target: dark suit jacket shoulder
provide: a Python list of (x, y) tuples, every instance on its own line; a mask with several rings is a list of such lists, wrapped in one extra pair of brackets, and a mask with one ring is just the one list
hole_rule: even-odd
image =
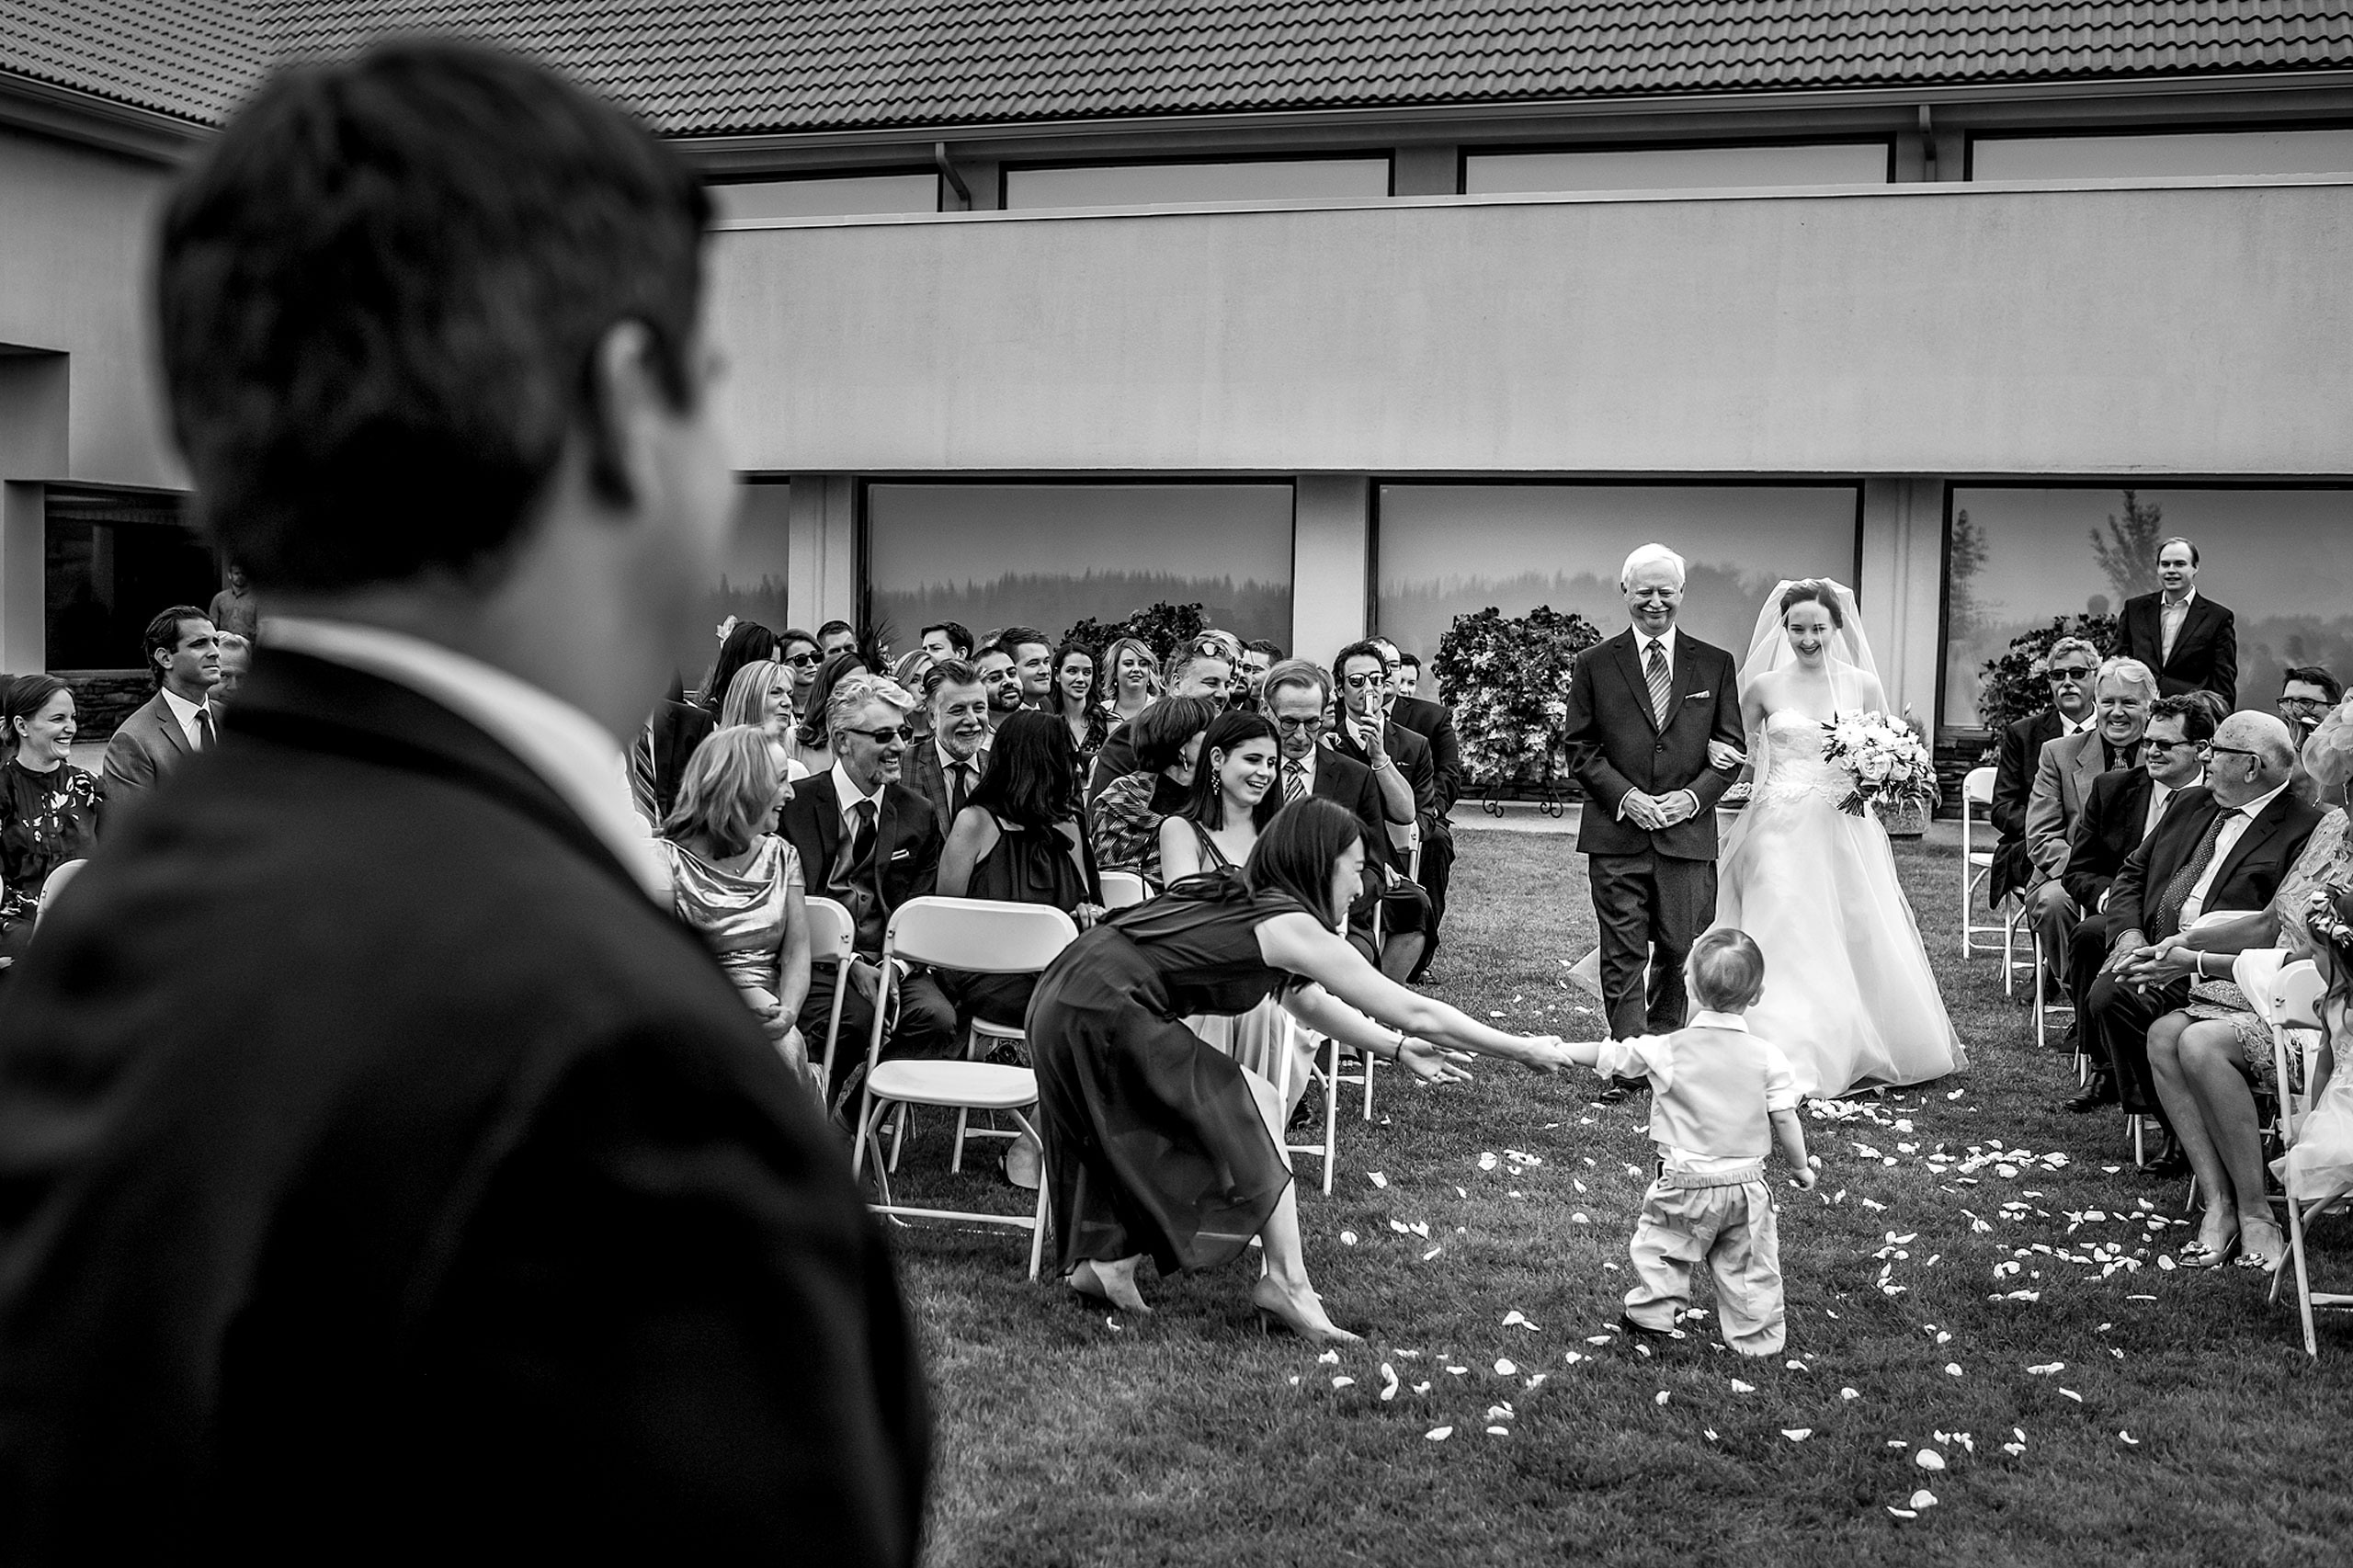
[(2055, 709), (2050, 708), (2015, 722), (2004, 729), (1997, 752), (1996, 773), (1989, 813), (1998, 835), (1988, 900), (1997, 905), (2009, 892), (2028, 886), (2033, 879), (2033, 868), (2024, 853), (2028, 806), (2042, 744), (2060, 736), (2065, 723)]
[(2141, 842), (2154, 784), (2144, 767), (2123, 767), (2102, 774), (2095, 781), (2071, 835), (2069, 858), (2061, 881), (2065, 890), (2086, 912), (2096, 908), (2126, 858)]
[(1391, 720), (1429, 742), (1438, 799), (1438, 813), (1441, 824), (1460, 799), (1463, 782), (1463, 771), (1459, 738), (1452, 712), (1445, 704), (1425, 699), (1406, 697), (1398, 699), (1392, 704)]
[[(903, 782), (885, 783), (877, 812), (877, 868), (881, 905), (886, 914), (915, 897), (929, 896), (936, 891), (938, 864), (945, 840), (929, 801)], [(801, 863), (805, 886), (810, 894), (822, 895), (841, 843), (841, 808), (831, 772), (801, 781), (783, 811), (782, 825)]]
[(2235, 706), (2238, 666), (2234, 613), (2200, 592), (2191, 604), (2169, 660), (2163, 655), (2162, 594), (2154, 593), (2135, 597), (2126, 601), (2121, 619), (2127, 654), (2144, 663), (2157, 674), (2162, 695), (2172, 696), (2200, 690), (2212, 690)]
[[(2203, 906), (2207, 910), (2256, 910), (2269, 903), (2325, 813), (2289, 791), (2282, 791), (2241, 835), (2217, 870)], [(2143, 926), (2174, 873), (2189, 863), (2205, 831), (2220, 809), (2210, 789), (2200, 786), (2177, 792), (2154, 832), (2126, 858), (2109, 887), (2112, 930), (2120, 937), (2130, 927)]]
[(192, 759), (102, 846), (12, 975), (0, 1052), (0, 1558), (296, 1560), (335, 1540), (339, 1555), (412, 1562), (457, 1540), (585, 1557), (801, 1557), (910, 1563), (917, 1544), (927, 1444), (922, 1385), (887, 1256), (829, 1131), (699, 941), (652, 899), (548, 786), (487, 735), (406, 688), (313, 660), (264, 651), (213, 754)]
[(1347, 807), (1365, 826), (1367, 857), (1370, 861), (1385, 867), (1393, 863), (1379, 788), (1370, 767), (1328, 746), (1317, 749), (1313, 795)]
[[(1580, 818), (1578, 849), (1588, 854), (1637, 854), (1651, 850), (1672, 858), (1712, 859), (1719, 845), (1713, 807), (1731, 784), (1731, 775), (1710, 767), (1706, 747), (1711, 739), (1743, 745), (1736, 668), (1730, 653), (1677, 631), (1668, 719), (1663, 729), (1654, 710), (1631, 629), (1584, 652), (1575, 661), (1566, 701), (1571, 767), (1587, 795)], [(1654, 795), (1689, 789), (1700, 809), (1688, 821), (1654, 833), (1617, 815), (1626, 795), (1636, 789)]]

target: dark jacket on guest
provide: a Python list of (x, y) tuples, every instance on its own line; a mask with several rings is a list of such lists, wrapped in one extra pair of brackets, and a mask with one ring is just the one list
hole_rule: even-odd
[(927, 1446), (924, 1385), (887, 1254), (830, 1130), (699, 941), (653, 899), (553, 790), (494, 738), (410, 688), (313, 658), (263, 650), (211, 755), (192, 759), (103, 844), (11, 977), (0, 1042), (0, 1558), (11, 1562), (424, 1562), (453, 1554), (596, 1560), (913, 1562), (919, 1543)]
[(1999, 905), (2010, 892), (2026, 889), (2034, 881), (2035, 869), (2027, 855), (2025, 833), (2028, 806), (2042, 744), (2064, 733), (2066, 722), (2055, 708), (2046, 708), (2040, 712), (2011, 722), (2001, 733), (1989, 814), (1998, 835), (1988, 892), (1989, 904)]
[[(784, 832), (801, 859), (806, 891), (810, 895), (832, 897), (848, 906), (858, 923), (858, 951), (871, 958), (880, 954), (882, 932), (890, 915), (910, 899), (934, 894), (944, 838), (928, 800), (901, 782), (885, 783), (878, 804), (876, 850), (873, 864), (852, 888), (835, 884), (835, 870), (842, 841), (842, 810), (831, 770), (799, 782), (781, 816)], [(862, 910), (846, 893), (862, 895), (869, 906)]]
[[(952, 826), (952, 792), (940, 759), (936, 740), (923, 736), (910, 744), (904, 770), (904, 782), (929, 803), (935, 822), (944, 840)], [(984, 745), (975, 756), (976, 775), (972, 786), (976, 788), (980, 778), (985, 777), (991, 749)]]
[[(1427, 839), (1435, 832), (1439, 794), (1433, 756), (1427, 741), (1392, 720), (1384, 722), (1382, 741), (1386, 751), (1411, 787), (1415, 805), (1415, 819)], [(1370, 769), (1368, 753), (1349, 734), (1344, 719), (1342, 723), (1327, 733), (1331, 743), (1328, 749)], [(1375, 779), (1376, 798), (1380, 788)]]
[[(2204, 833), (2221, 809), (2209, 788), (2202, 785), (2178, 791), (2155, 830), (2126, 858), (2108, 890), (2110, 939), (2136, 928), (2153, 941), (2173, 933), (2150, 928), (2159, 901), (2173, 874), (2189, 863)], [(2201, 911), (2250, 911), (2261, 909), (2271, 900), (2324, 814), (2285, 790), (2246, 828), (2216, 871)]]
[(2127, 858), (2141, 845), (2154, 785), (2145, 768), (2136, 767), (2107, 772), (2095, 780), (2071, 836), (2069, 860), (2061, 880), (2064, 888), (2084, 912), (2095, 912)]
[[(1669, 713), (1663, 730), (1658, 722), (1631, 628), (1584, 652), (1575, 661), (1567, 699), (1571, 768), (1586, 793), (1577, 847), (1586, 854), (1634, 855), (1649, 851), (1674, 859), (1713, 859), (1719, 851), (1714, 806), (1731, 784), (1731, 775), (1711, 767), (1706, 748), (1711, 739), (1744, 746), (1735, 667), (1732, 655), (1677, 630)], [(1699, 807), (1690, 819), (1654, 833), (1617, 815), (1625, 795), (1637, 789), (1655, 797), (1688, 788)]]
[(716, 732), (716, 720), (702, 708), (675, 699), (663, 702), (633, 742), (630, 760), (632, 792), (639, 809), (658, 827), (675, 806), (686, 767), (701, 742)]
[(1390, 721), (1425, 738), (1429, 744), (1436, 778), (1440, 831), (1446, 831), (1447, 817), (1461, 796), (1463, 767), (1452, 710), (1440, 702), (1412, 697), (1399, 697), (1391, 703)]
[(2162, 696), (2175, 696), (2197, 690), (2212, 690), (2235, 708), (2238, 666), (2234, 616), (2231, 610), (2199, 593), (2192, 600), (2169, 660), (2163, 656), (2162, 594), (2142, 595), (2126, 600), (2120, 619), (2126, 654), (2147, 665), (2157, 676)]

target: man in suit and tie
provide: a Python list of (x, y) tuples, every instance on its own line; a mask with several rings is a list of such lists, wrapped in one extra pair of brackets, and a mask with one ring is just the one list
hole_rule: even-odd
[(2230, 609), (2198, 593), (2194, 585), (2200, 567), (2200, 551), (2191, 540), (2175, 537), (2161, 543), (2156, 562), (2161, 591), (2127, 599), (2121, 615), (2124, 652), (2154, 670), (2164, 695), (2170, 696), (2199, 690), (2212, 691), (2230, 708), (2236, 707), (2237, 655), (2234, 617)]
[(2042, 746), (2049, 741), (2086, 732), (2096, 724), (2092, 683), (2101, 658), (2096, 647), (2086, 640), (2069, 637), (2055, 642), (2046, 656), (2046, 676), (2052, 705), (2006, 726), (2001, 737), (1989, 815), (1999, 836), (1988, 888), (1989, 904), (1997, 908), (2012, 892), (2023, 892), (2034, 883), (2036, 869), (2026, 850), (2027, 811)]
[(156, 688), (154, 696), (126, 718), (109, 741), (103, 763), (103, 781), (108, 806), (117, 812), (142, 796), (183, 760), (215, 744), (216, 727), (209, 698), (222, 677), (218, 635), (204, 611), (188, 604), (167, 608), (150, 621), (142, 643)]
[[(807, 893), (842, 903), (855, 925), (855, 949), (863, 967), (854, 966), (834, 1054), (830, 1096), (837, 1103), (854, 1090), (862, 1074), (885, 930), (892, 914), (910, 899), (934, 894), (944, 838), (930, 801), (901, 780), (914, 733), (906, 722), (915, 699), (893, 682), (859, 673), (842, 679), (827, 703), (827, 722), (835, 756), (834, 767), (798, 784), (783, 812), (783, 832), (800, 858)], [(943, 1057), (954, 1054), (959, 1043), (955, 1010), (929, 970), (903, 967), (884, 1044), (885, 1057)], [(835, 966), (814, 964), (800, 1025), (805, 1040), (823, 1041), (834, 999)]]
[(949, 658), (936, 661), (924, 675), (925, 699), (931, 719), (931, 734), (915, 742), (907, 770), (907, 782), (929, 802), (943, 840), (986, 768), (992, 737), (989, 694), (977, 670), (961, 659)]
[(708, 200), (695, 176), (632, 117), (521, 59), (451, 41), (402, 40), (267, 81), (199, 157), (163, 210), (154, 293), (163, 386), (208, 528), (270, 598), (273, 631), (212, 751), (187, 760), (108, 835), (10, 975), (0, 1053), (0, 1557), (13, 1563), (495, 1557), (912, 1564), (920, 1543), (927, 1449), (924, 1381), (885, 1248), (832, 1132), (701, 941), (679, 921), (620, 774), (621, 749), (697, 641), (697, 609), (725, 564), (735, 488), (700, 317)]
[(1452, 713), (1443, 703), (1421, 698), (1402, 688), (1407, 667), (1394, 642), (1383, 638), (1373, 639), (1391, 662), (1392, 684), (1389, 716), (1397, 724), (1428, 741), (1438, 792), (1433, 820), (1425, 829), (1417, 879), (1431, 901), (1430, 927), (1425, 953), (1409, 979), (1417, 983), (1426, 973), (1439, 945), (1455, 850), (1449, 816), (1461, 796), (1463, 774), (1459, 741)]
[[(1660, 544), (1633, 551), (1620, 572), (1632, 625), (1577, 657), (1567, 695), (1566, 733), (1572, 767), (1585, 792), (1577, 848), (1587, 855), (1600, 942), (1600, 982), (1612, 1038), (1677, 1030), (1685, 1018), (1684, 963), (1691, 943), (1714, 917), (1718, 843), (1714, 807), (1730, 784), (1743, 735), (1733, 655), (1683, 633), (1676, 623), (1687, 575), (1683, 558)], [(1609, 1093), (1620, 1096), (1636, 1085), (1621, 1084)]]
[[(1390, 811), (1371, 767), (1322, 742), (1326, 731), (1325, 709), (1332, 699), (1330, 675), (1310, 660), (1290, 658), (1271, 667), (1264, 692), (1268, 719), (1276, 725), (1281, 756), (1276, 786), (1287, 803), (1311, 796), (1333, 801), (1355, 812), (1364, 828), (1366, 895), (1351, 908), (1349, 940), (1392, 979), (1404, 979), (1419, 957), (1427, 911), (1427, 896), (1404, 876), (1390, 835)], [(1373, 939), (1375, 905), (1381, 910), (1381, 940), (1377, 949)]]
[(2063, 989), (2068, 985), (2071, 943), (2084, 910), (2064, 884), (2073, 835), (2094, 782), (2105, 773), (2140, 767), (2140, 750), (2152, 706), (2158, 697), (2156, 682), (2149, 668), (2136, 660), (2116, 656), (2102, 663), (2095, 678), (2095, 722), (2089, 731), (2052, 740), (2043, 745), (2029, 796), (2027, 821), (2027, 853), (2035, 873), (2026, 898), (2028, 922), (2037, 936), (2040, 954)]
[[(2166, 1119), (2148, 1072), (2146, 1036), (2153, 1022), (2186, 1005), (2195, 978), (2229, 978), (2231, 960), (2165, 943), (2211, 911), (2258, 911), (2272, 899), (2323, 814), (2288, 790), (2295, 754), (2285, 726), (2273, 715), (2243, 710), (2222, 722), (2210, 745), (2205, 785), (2180, 791), (2154, 833), (2127, 858), (2109, 889), (2109, 951), (2087, 994), (2086, 1016), (2124, 1108)], [(2158, 1164), (2168, 1170), (2188, 1168), (2170, 1141)]]

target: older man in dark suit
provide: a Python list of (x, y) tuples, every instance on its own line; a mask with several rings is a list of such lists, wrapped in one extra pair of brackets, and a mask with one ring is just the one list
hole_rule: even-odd
[(2072, 941), (2084, 910), (2064, 885), (2073, 835), (2095, 781), (2107, 772), (2139, 767), (2141, 744), (2150, 711), (2159, 694), (2153, 673), (2136, 660), (2120, 656), (2103, 662), (2095, 679), (2095, 722), (2088, 731), (2054, 739), (2042, 746), (2029, 796), (2027, 822), (2027, 854), (2036, 871), (2026, 899), (2028, 923), (2036, 935), (2040, 955), (2063, 987), (2071, 983)]
[[(900, 780), (915, 734), (906, 719), (915, 699), (892, 682), (858, 673), (838, 683), (827, 706), (827, 729), (836, 756), (834, 767), (799, 784), (783, 812), (783, 832), (800, 858), (807, 892), (843, 903), (854, 923), (857, 956), (834, 1055), (831, 1093), (837, 1102), (857, 1087), (872, 1027), (876, 974), (889, 918), (904, 903), (935, 893), (944, 838), (928, 801)], [(885, 1035), (884, 1054), (891, 1057), (939, 1057), (952, 1054), (959, 1044), (955, 1010), (930, 971), (919, 968), (903, 975), (893, 997), (897, 1014)], [(801, 1017), (803, 1037), (822, 1042), (835, 996), (834, 967), (816, 964)]]
[[(2146, 1035), (2153, 1021), (2185, 1006), (2194, 977), (2228, 978), (2229, 961), (2166, 942), (2208, 912), (2259, 910), (2271, 900), (2323, 814), (2288, 790), (2295, 756), (2285, 726), (2272, 715), (2246, 711), (2232, 715), (2214, 733), (2205, 785), (2180, 791), (2155, 831), (2126, 860), (2109, 889), (2109, 951), (2087, 997), (2086, 1013), (2126, 1108), (2166, 1119), (2148, 1073)], [(2187, 1165), (2170, 1147), (2160, 1159), (2169, 1168)]]
[(190, 605), (167, 608), (152, 619), (142, 638), (142, 648), (156, 687), (154, 696), (121, 722), (108, 743), (103, 764), (103, 781), (108, 808), (117, 812), (146, 793), (182, 761), (216, 744), (217, 732), (210, 697), (222, 678), (218, 634), (205, 612)]
[(2027, 814), (2042, 747), (2047, 742), (2089, 730), (2095, 722), (2093, 682), (2100, 659), (2097, 647), (2081, 638), (2063, 638), (2053, 644), (2046, 658), (2046, 677), (2052, 705), (2006, 726), (1999, 743), (1995, 776), (1989, 812), (1998, 836), (1988, 890), (1989, 903), (1997, 907), (2009, 893), (2028, 890), (2037, 880), (2036, 868), (2026, 851)]
[(734, 490), (699, 324), (706, 197), (678, 161), (624, 113), (518, 60), (449, 42), (406, 41), (280, 75), (244, 105), (167, 206), (158, 251), (161, 363), (176, 429), (211, 529), (271, 598), (273, 631), (212, 754), (190, 759), (109, 835), (12, 974), (0, 1048), (0, 1552), (10, 1563), (442, 1559), (914, 1562), (920, 1539), (927, 1443), (922, 1378), (887, 1255), (831, 1131), (705, 948), (678, 920), (622, 778), (620, 753), (695, 641), (694, 610), (723, 566)]
[(986, 770), (992, 737), (989, 692), (977, 670), (961, 658), (938, 659), (925, 674), (923, 699), (929, 710), (930, 734), (915, 742), (905, 771), (907, 783), (928, 801), (943, 840), (957, 815)]
[(1682, 557), (1654, 543), (1630, 554), (1620, 575), (1632, 625), (1578, 656), (1570, 680), (1565, 727), (1573, 768), (1586, 793), (1577, 847), (1588, 857), (1600, 943), (1600, 979), (1611, 1036), (1621, 1039), (1680, 1028), (1685, 1017), (1684, 963), (1692, 942), (1714, 918), (1718, 839), (1714, 807), (1729, 786), (1743, 736), (1733, 655), (1683, 633), (1676, 623), (1686, 575)]
[(2222, 699), (2226, 708), (2235, 708), (2238, 669), (2234, 616), (2230, 609), (2198, 593), (2194, 585), (2201, 562), (2197, 546), (2188, 539), (2173, 538), (2160, 545), (2157, 560), (2160, 591), (2127, 599), (2120, 618), (2126, 653), (2154, 670), (2164, 696), (2173, 696), (2199, 690), (2211, 691)]
[[(1463, 773), (1459, 740), (1452, 712), (1443, 702), (1392, 691), (1388, 712), (1392, 722), (1428, 741), (1436, 784), (1436, 807), (1432, 821), (1425, 829), (1417, 879), (1431, 901), (1430, 929), (1425, 953), (1409, 980), (1419, 982), (1439, 946), (1455, 851), (1450, 815), (1461, 794)], [(1379, 637), (1374, 640), (1389, 659), (1394, 684), (1403, 666), (1395, 642)]]

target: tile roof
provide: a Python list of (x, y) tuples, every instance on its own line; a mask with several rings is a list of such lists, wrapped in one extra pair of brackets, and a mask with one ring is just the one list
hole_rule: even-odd
[(2066, 4), (1889, 3), (1885, 0), (1612, 0), (1574, 5), (1517, 0), (0, 0), (0, 65), (201, 121), (215, 120), (268, 62), (335, 53), (384, 32), (430, 30), (497, 40), (574, 73), (632, 104), (669, 133), (690, 135), (1555, 99), (2298, 71), (2353, 66), (2353, 5), (2314, 0), (2156, 0)]

